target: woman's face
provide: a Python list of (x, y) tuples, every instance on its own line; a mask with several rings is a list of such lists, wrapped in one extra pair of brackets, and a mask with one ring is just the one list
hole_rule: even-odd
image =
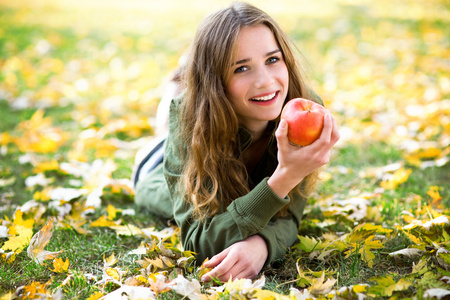
[(268, 121), (276, 119), (280, 113), (287, 95), (289, 77), (287, 68), (280, 48), (272, 32), (267, 26), (261, 24), (242, 28), (239, 34), (237, 44), (237, 59), (230, 68), (230, 78), (226, 86), (226, 93), (233, 106), (238, 118), (239, 124), (252, 131), (258, 132), (266, 128)]

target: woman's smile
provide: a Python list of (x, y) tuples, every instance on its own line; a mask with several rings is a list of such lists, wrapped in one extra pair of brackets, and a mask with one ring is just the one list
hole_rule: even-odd
[(279, 94), (279, 92), (278, 91), (269, 94), (265, 96), (260, 96), (251, 98), (250, 101), (251, 101), (258, 105), (268, 106), (273, 104), (273, 103), (277, 101)]

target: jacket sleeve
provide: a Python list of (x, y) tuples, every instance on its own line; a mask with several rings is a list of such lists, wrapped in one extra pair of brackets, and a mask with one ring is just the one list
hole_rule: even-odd
[(181, 239), (185, 249), (197, 253), (197, 262), (201, 262), (205, 259), (213, 256), (233, 244), (255, 234), (261, 235), (267, 243), (269, 254), (266, 264), (284, 257), (287, 249), (296, 241), (299, 223), (304, 204), (297, 207), (292, 206), (289, 211), (288, 217), (273, 220), (273, 216), (290, 201), (290, 197), (279, 198), (267, 184), (267, 177), (263, 180), (252, 190), (248, 194), (236, 199), (224, 210), (203, 222), (192, 220), (192, 207), (184, 199), (184, 194), (180, 185), (183, 162), (181, 154), (183, 150), (175, 135), (178, 125), (176, 104), (172, 102), (171, 111), (171, 119), (169, 125), (170, 131), (166, 144), (164, 166), (164, 173), (173, 207), (173, 216), (181, 231)]
[(166, 219), (171, 219), (173, 216), (173, 209), (168, 187), (163, 172), (163, 164), (160, 164), (147, 175), (138, 181), (135, 194), (135, 202), (138, 207), (156, 216)]

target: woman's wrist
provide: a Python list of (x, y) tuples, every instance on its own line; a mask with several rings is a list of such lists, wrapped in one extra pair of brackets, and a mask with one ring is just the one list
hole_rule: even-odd
[(272, 190), (281, 198), (283, 198), (287, 196), (289, 192), (303, 180), (303, 178), (299, 179), (295, 177), (291, 176), (284, 170), (278, 167), (274, 172), (270, 178), (268, 179), (267, 183)]

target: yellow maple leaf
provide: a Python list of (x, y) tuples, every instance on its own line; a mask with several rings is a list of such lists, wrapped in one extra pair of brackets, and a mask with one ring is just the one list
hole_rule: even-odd
[(45, 202), (51, 199), (51, 198), (49, 194), (49, 189), (44, 189), (41, 191), (36, 191), (33, 195), (33, 199), (39, 201)]
[(82, 227), (86, 222), (86, 220), (82, 220), (71, 218), (67, 219), (66, 217), (66, 220), (59, 222), (61, 223), (59, 224), (68, 229), (72, 228), (80, 234), (87, 234), (88, 232), (87, 230)]
[(401, 168), (394, 172), (394, 173), (392, 177), (387, 180), (380, 182), (380, 186), (386, 189), (395, 189), (401, 184), (407, 181), (412, 171), (411, 169), (410, 169)]
[(107, 220), (105, 216), (101, 216), (95, 221), (90, 224), (90, 227), (105, 227), (116, 226), (117, 224), (118, 223), (108, 220)]
[(374, 236), (369, 236), (365, 241), (361, 248), (359, 249), (359, 253), (360, 253), (363, 260), (367, 263), (370, 268), (373, 266), (373, 260), (375, 256), (371, 250), (374, 249), (380, 249), (384, 247), (382, 243), (378, 240), (373, 240)]
[(107, 258), (105, 258), (105, 253), (103, 256), (103, 260), (106, 267), (111, 267), (115, 265), (118, 261), (119, 260), (115, 258), (115, 256), (114, 252)]
[(395, 282), (392, 276), (388, 275), (385, 277), (373, 277), (369, 279), (377, 282), (377, 285), (370, 287), (368, 291), (370, 296), (375, 296), (373, 297), (382, 296), (388, 296), (388, 297), (392, 296), (393, 292), (398, 291), (403, 291), (409, 288), (413, 284), (402, 277), (398, 282)]
[(34, 225), (34, 219), (24, 219), (23, 216), (23, 212), (19, 209), (15, 212), (14, 217), (13, 226), (10, 227), (9, 235), (10, 234), (12, 235), (18, 233), (15, 231), (15, 226), (17, 226), (17, 225), (26, 227), (32, 229)]
[(39, 163), (34, 167), (33, 172), (37, 174), (39, 173), (43, 173), (47, 171), (50, 171), (59, 170), (59, 164), (57, 160), (56, 159), (52, 159), (54, 160)]
[(28, 256), (37, 263), (42, 264), (46, 260), (55, 258), (58, 254), (62, 252), (62, 250), (57, 252), (52, 252), (44, 250), (45, 247), (48, 243), (52, 235), (52, 220), (51, 220), (45, 224), (42, 229), (37, 232), (32, 238), (27, 250)]
[(22, 132), (21, 137), (15, 139), (15, 142), (21, 151), (26, 152), (33, 152), (44, 153), (55, 152), (68, 138), (68, 134), (63, 132), (60, 128), (51, 127), (51, 118), (45, 118), (43, 109), (38, 109), (30, 119), (19, 124), (18, 127)]
[(109, 204), (107, 207), (106, 212), (107, 210), (107, 219), (110, 221), (114, 220), (116, 218), (117, 214), (117, 213), (121, 211), (120, 209), (116, 209), (113, 205)]
[(392, 231), (393, 230), (384, 228), (380, 225), (376, 225), (369, 223), (362, 223), (353, 229), (351, 233), (346, 237), (346, 241), (350, 243), (354, 243), (361, 242), (365, 241), (367, 238), (375, 234), (375, 233), (380, 234), (385, 234), (389, 235)]
[(364, 296), (360, 293), (366, 292), (368, 287), (368, 285), (358, 284), (359, 285), (354, 285), (341, 288), (337, 291), (336, 292), (337, 297), (338, 295), (338, 299), (356, 299), (363, 298), (359, 296)]
[(119, 281), (120, 279), (120, 275), (118, 271), (119, 270), (117, 270), (113, 268), (106, 268), (105, 271), (106, 274), (114, 279)]
[(50, 296), (51, 292), (47, 289), (47, 284), (43, 283), (35, 282), (33, 280), (33, 282), (26, 286), (19, 288), (22, 291), (20, 292), (22, 297), (21, 299), (45, 299), (48, 298), (43, 296)]
[(18, 253), (22, 252), (29, 244), (32, 237), (33, 233), (32, 229), (21, 225), (15, 225), (14, 228), (14, 235), (11, 235), (9, 239), (4, 244), (1, 249), (6, 250), (10, 250), (15, 252)]
[(60, 258), (55, 258), (53, 261), (53, 269), (49, 268), (52, 271), (58, 273), (65, 273), (68, 271), (69, 265), (70, 263), (68, 258), (64, 261)]
[(437, 186), (430, 186), (428, 192), (427, 190), (427, 194), (431, 197), (432, 203), (431, 201), (431, 206), (439, 206), (441, 202), (442, 198), (443, 199), (439, 192), (439, 187)]
[(122, 225), (108, 226), (112, 229), (115, 230), (117, 235), (124, 235), (129, 236), (138, 235), (143, 233), (141, 229), (136, 226), (131, 224), (126, 224), (128, 225)]
[(104, 296), (104, 294), (100, 292), (96, 292), (92, 294), (86, 299), (89, 300), (97, 300)]

